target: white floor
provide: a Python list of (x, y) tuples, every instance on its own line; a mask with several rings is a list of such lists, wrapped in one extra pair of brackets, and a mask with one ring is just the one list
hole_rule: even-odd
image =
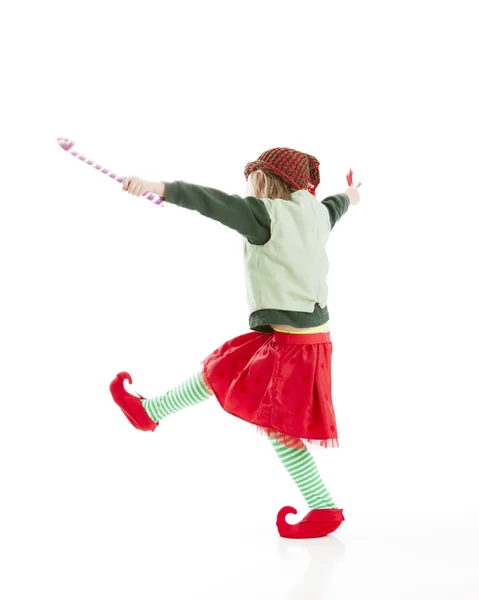
[(233, 600), (256, 599), (295, 600), (386, 599), (477, 600), (479, 595), (478, 544), (479, 526), (468, 526), (463, 516), (457, 526), (432, 520), (420, 521), (382, 518), (373, 524), (368, 517), (347, 518), (335, 534), (316, 540), (285, 540), (276, 535), (274, 514), (249, 515), (246, 509), (236, 517), (225, 507), (217, 510), (204, 504), (201, 515), (196, 510), (162, 513), (151, 502), (125, 510), (121, 497), (109, 512), (98, 498), (99, 511), (94, 515), (95, 498), (90, 498), (83, 514), (68, 514), (68, 506), (54, 519), (49, 518), (22, 532), (10, 549), (2, 584), (9, 600), (30, 598), (67, 599), (120, 599), (151, 600), (223, 599)]

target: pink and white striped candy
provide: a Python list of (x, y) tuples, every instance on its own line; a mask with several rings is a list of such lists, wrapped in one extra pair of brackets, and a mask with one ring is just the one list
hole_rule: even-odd
[[(66, 138), (56, 138), (61, 148), (81, 160), (120, 183), (123, 183), (123, 178), (103, 167), (94, 161), (75, 151), (72, 151), (72, 147), (74, 146), (75, 142)], [(150, 192), (146, 192), (142, 195), (158, 205), (163, 205), (164, 198)]]

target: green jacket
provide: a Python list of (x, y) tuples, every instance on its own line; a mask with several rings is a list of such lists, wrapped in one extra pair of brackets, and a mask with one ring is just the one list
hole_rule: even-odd
[[(321, 201), (321, 207), (315, 206), (318, 200), (306, 190), (299, 190), (293, 193), (290, 201), (265, 199), (258, 199), (253, 196), (242, 197), (228, 194), (216, 189), (180, 181), (164, 182), (166, 190), (166, 202), (192, 210), (217, 221), (241, 234), (245, 239), (245, 268), (248, 303), (250, 307), (249, 328), (255, 331), (269, 333), (273, 331), (271, 325), (285, 324), (299, 328), (315, 327), (325, 323), (330, 319), (326, 303), (327, 289), (325, 278), (327, 271), (327, 259), (324, 248), (329, 232), (349, 207), (349, 197), (344, 193), (330, 196)], [(288, 301), (283, 297), (279, 308), (271, 307), (272, 288), (265, 294), (268, 305), (264, 306), (259, 299), (262, 290), (258, 290), (258, 283), (265, 275), (269, 264), (269, 281), (273, 286), (275, 281), (282, 285), (280, 273), (288, 271), (292, 275), (287, 279), (293, 291), (292, 281), (297, 279), (298, 268), (305, 255), (305, 240), (313, 241), (310, 249), (321, 262), (310, 265), (317, 270), (310, 276), (314, 283), (304, 286), (306, 279), (302, 278), (302, 295), (289, 295)], [(295, 247), (301, 246), (303, 254), (299, 251), (294, 252), (295, 244), (290, 244), (288, 250), (295, 256), (296, 264), (290, 269), (289, 258), (280, 264), (281, 237), (286, 241), (287, 234), (282, 234), (279, 225), (278, 210), (289, 214), (298, 242)], [(263, 263), (251, 259), (255, 252), (264, 257)], [(254, 273), (253, 264), (261, 264), (262, 273)], [(271, 277), (271, 268), (274, 263), (277, 272)], [(329, 223), (325, 222), (324, 214), (329, 214)], [(315, 290), (313, 295), (308, 294), (309, 287)], [(296, 310), (284, 310), (284, 306), (292, 307)], [(317, 296), (315, 285), (321, 290)], [(253, 246), (265, 246), (262, 250)], [(322, 282), (317, 278), (321, 276)]]

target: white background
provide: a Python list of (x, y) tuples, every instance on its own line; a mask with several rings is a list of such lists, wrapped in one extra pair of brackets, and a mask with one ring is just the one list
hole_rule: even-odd
[[(477, 25), (473, 1), (441, 2), (89, 2), (19, 2), (1, 10), (1, 304), (1, 597), (6, 599), (309, 598), (477, 598), (479, 592), (478, 547), (477, 273), (478, 163)], [(333, 230), (328, 244), (330, 325), (333, 344), (333, 393), (341, 448), (313, 451), (325, 484), (347, 519), (335, 533), (321, 540), (280, 540), (275, 524), (277, 510), (290, 503), (304, 516), (305, 502), (267, 442), (247, 424), (224, 413), (214, 399), (164, 420), (153, 434), (135, 431), (112, 400), (108, 384), (119, 371), (127, 370), (133, 377), (133, 390), (147, 397), (159, 395), (198, 371), (202, 359), (224, 341), (249, 330), (243, 282), (241, 236), (221, 224), (170, 204), (162, 208), (122, 191), (121, 185), (60, 149), (56, 137), (73, 138), (77, 150), (115, 172), (158, 181), (182, 180), (244, 195), (244, 165), (271, 147), (286, 146), (315, 155), (322, 164), (318, 200), (345, 190), (349, 167), (362, 183), (360, 205), (352, 206)]]

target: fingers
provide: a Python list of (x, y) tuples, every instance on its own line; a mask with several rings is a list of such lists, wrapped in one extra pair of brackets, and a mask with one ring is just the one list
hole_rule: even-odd
[(137, 196), (141, 196), (145, 191), (145, 182), (141, 179), (137, 177), (132, 176), (128, 176), (123, 178), (123, 190)]
[(133, 191), (133, 194), (137, 196), (141, 196), (145, 191), (145, 182), (142, 180), (138, 180)]

